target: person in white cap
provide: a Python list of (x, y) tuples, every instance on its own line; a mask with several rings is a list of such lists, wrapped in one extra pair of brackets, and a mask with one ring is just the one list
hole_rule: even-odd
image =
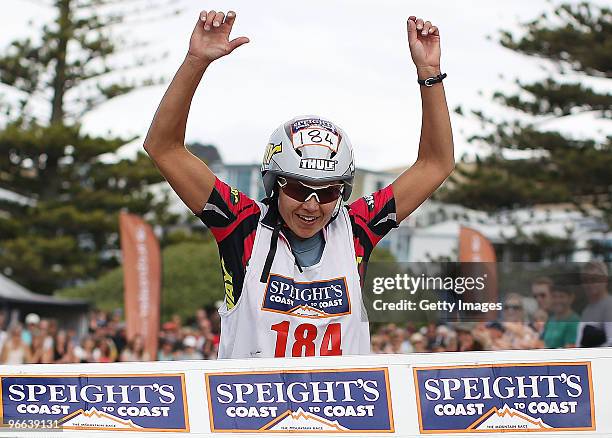
[(37, 333), (39, 328), (38, 326), (40, 322), (40, 318), (38, 314), (34, 313), (30, 313), (26, 315), (24, 322), (25, 322), (25, 328), (22, 332), (22, 338), (24, 342), (28, 346), (32, 344), (32, 339)]
[(196, 349), (197, 345), (197, 341), (196, 337), (192, 335), (189, 335), (184, 337), (183, 343), (184, 349), (178, 356), (178, 360), (200, 360), (204, 359), (202, 353)]
[(366, 354), (370, 352), (369, 329), (361, 294), (367, 262), (375, 245), (425, 200), (448, 177), (454, 166), (452, 132), (442, 81), (447, 76), (440, 71), (440, 35), (438, 27), (412, 15), (407, 21), (408, 44), (420, 86), (423, 120), (417, 161), (390, 185), (347, 205), (351, 193), (355, 169), (352, 146), (345, 131), (332, 121), (317, 115), (298, 116), (280, 125), (272, 134), (265, 150), (261, 168), (266, 198), (258, 203), (218, 179), (206, 165), (184, 147), (185, 131), (191, 100), (205, 72), (213, 62), (249, 42), (247, 37), (229, 38), (237, 14), (232, 11), (226, 13), (214, 11), (201, 12), (192, 34), (188, 52), (161, 102), (143, 146), (163, 175), (187, 206), (209, 227), (219, 246), (226, 298), (219, 311), (222, 319), (219, 358), (237, 358)]

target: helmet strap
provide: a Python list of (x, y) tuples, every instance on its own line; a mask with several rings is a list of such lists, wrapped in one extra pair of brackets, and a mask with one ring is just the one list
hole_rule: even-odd
[(278, 238), (282, 224), (282, 222), (278, 221), (273, 230), (270, 246), (266, 259), (264, 267), (260, 279), (260, 283), (267, 283), (273, 261), (277, 250)]
[(337, 216), (338, 215), (343, 203), (343, 199), (342, 196), (340, 196), (337, 201), (333, 211), (332, 216), (329, 222), (333, 221)]

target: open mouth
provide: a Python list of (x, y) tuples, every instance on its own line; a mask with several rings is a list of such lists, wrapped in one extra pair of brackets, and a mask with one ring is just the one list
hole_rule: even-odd
[(301, 220), (299, 221), (305, 224), (311, 224), (315, 222), (318, 218), (318, 216), (313, 216), (296, 214), (296, 216)]

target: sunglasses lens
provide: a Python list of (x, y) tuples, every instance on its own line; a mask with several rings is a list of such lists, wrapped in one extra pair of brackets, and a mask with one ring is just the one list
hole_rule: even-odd
[(327, 187), (329, 188), (322, 189), (317, 192), (320, 202), (324, 204), (335, 201), (340, 197), (341, 191), (341, 187)]
[(290, 197), (295, 200), (302, 202), (304, 202), (306, 198), (311, 194), (311, 190), (304, 186), (298, 183), (294, 182), (287, 182), (287, 184), (282, 188), (285, 193)]
[(310, 197), (312, 193), (316, 193), (318, 199), (321, 204), (324, 204), (335, 201), (341, 196), (341, 185), (328, 187), (317, 190), (307, 187), (296, 181), (287, 181), (286, 183), (282, 188), (285, 193), (291, 198), (300, 202), (305, 202)]

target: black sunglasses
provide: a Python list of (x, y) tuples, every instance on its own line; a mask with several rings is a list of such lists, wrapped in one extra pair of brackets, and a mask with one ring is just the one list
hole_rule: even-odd
[(512, 304), (506, 304), (505, 306), (504, 304), (504, 309), (513, 310), (521, 310), (524, 308), (520, 305)]
[(287, 179), (283, 177), (278, 177), (277, 180), (279, 185), (285, 194), (296, 201), (303, 202), (307, 202), (314, 195), (318, 203), (325, 204), (336, 201), (341, 195), (343, 191), (343, 183), (336, 183), (324, 186), (310, 186), (300, 181)]

